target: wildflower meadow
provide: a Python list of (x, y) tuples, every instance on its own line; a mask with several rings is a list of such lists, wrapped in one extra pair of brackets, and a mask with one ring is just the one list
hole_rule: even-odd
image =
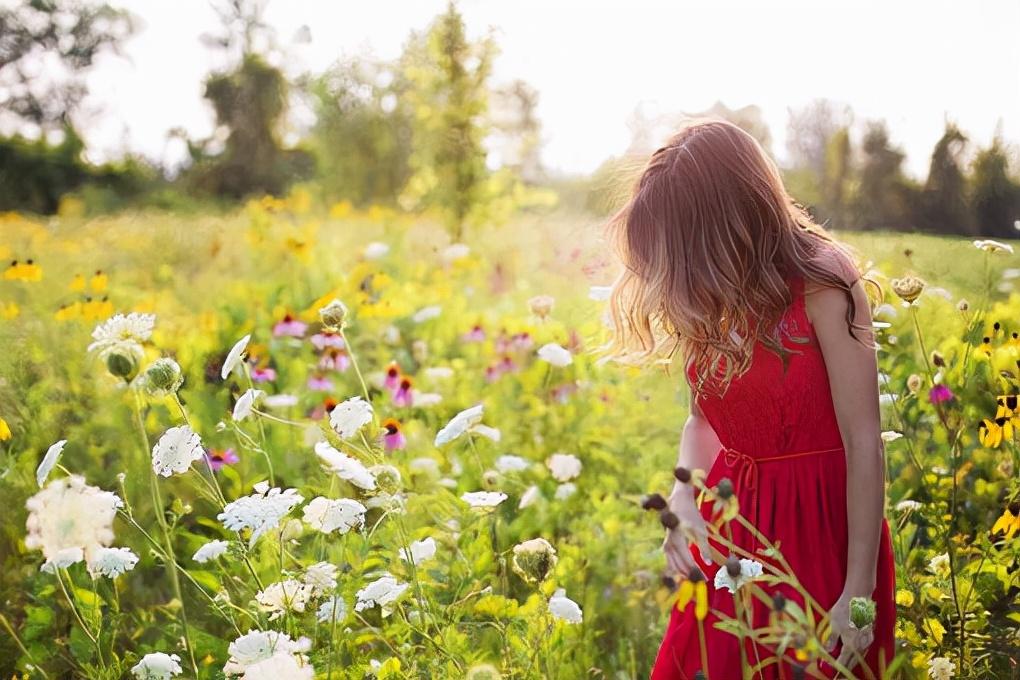
[[(384, 208), (357, 210), (345, 203), (319, 207), (299, 186), (283, 198), (254, 199), (227, 213), (185, 216), (151, 210), (87, 219), (69, 212), (47, 219), (4, 213), (0, 254), (7, 262), (0, 280), (0, 436), (0, 676), (23, 678), (303, 678), (638, 679), (646, 677), (671, 607), (693, 607), (702, 619), (707, 588), (725, 588), (741, 601), (767, 597), (774, 614), (765, 629), (737, 617), (726, 628), (801, 660), (803, 677), (815, 677), (825, 652), (825, 617), (770, 594), (777, 583), (797, 587), (796, 575), (783, 569), (782, 545), (733, 555), (714, 583), (669, 575), (661, 549), (663, 526), (675, 521), (661, 500), (675, 480), (694, 485), (715, 510), (714, 537), (744, 519), (725, 484), (705, 488), (702, 471), (674, 470), (678, 438), (689, 404), (682, 374), (666, 365), (641, 368), (601, 360), (598, 349), (606, 341), (605, 304), (616, 270), (595, 223), (558, 212), (522, 214), (507, 225), (453, 240), (442, 226)], [(887, 466), (888, 509), (897, 566), (897, 654), (887, 678), (1020, 678), (1020, 445), (1020, 292), (1020, 260), (1009, 242), (869, 233), (844, 235), (866, 255), (885, 296), (874, 301)]]

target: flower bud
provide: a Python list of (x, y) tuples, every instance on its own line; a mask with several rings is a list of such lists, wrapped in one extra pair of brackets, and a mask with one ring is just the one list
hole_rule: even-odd
[(720, 480), (716, 487), (716, 492), (722, 499), (727, 500), (732, 496), (734, 491), (732, 482), (729, 478), (725, 478)]
[(648, 510), (664, 510), (667, 506), (667, 502), (659, 493), (653, 493), (644, 497), (641, 504), (643, 509)]
[(672, 511), (665, 509), (660, 512), (660, 521), (664, 527), (671, 530), (676, 528), (679, 524), (679, 518)]
[(705, 576), (699, 567), (695, 566), (691, 571), (687, 579), (694, 583), (706, 580)]
[(348, 315), (348, 309), (341, 300), (333, 299), (330, 303), (319, 309), (320, 320), (327, 329), (338, 331), (343, 329)]
[(969, 310), (969, 302), (965, 299), (961, 298), (957, 304), (957, 309), (962, 312)]
[(683, 483), (689, 483), (691, 479), (691, 472), (686, 467), (679, 466), (674, 469), (674, 477), (679, 481)]
[(136, 357), (131, 353), (114, 350), (108, 353), (106, 357), (106, 363), (108, 371), (114, 376), (129, 381), (137, 374), (138, 368), (138, 362)]
[(512, 569), (526, 581), (532, 583), (544, 581), (558, 561), (555, 549), (545, 538), (537, 538), (520, 543), (513, 548)]
[(165, 396), (176, 393), (184, 381), (180, 366), (172, 359), (164, 357), (156, 360), (147, 367), (142, 377), (142, 387), (149, 394), (153, 396)]
[(482, 487), (487, 490), (495, 490), (500, 486), (501, 476), (497, 470), (490, 469), (483, 472), (481, 482)]
[(908, 275), (901, 278), (893, 279), (890, 283), (895, 294), (908, 303), (914, 302), (921, 294), (926, 284), (923, 280), (915, 276)]
[(931, 352), (931, 360), (932, 364), (938, 367), (942, 367), (946, 366), (944, 358), (936, 349)]
[(907, 386), (911, 393), (917, 393), (920, 389), (922, 385), (922, 378), (917, 374), (911, 374), (908, 378), (907, 382)]
[(553, 308), (554, 302), (554, 298), (547, 295), (540, 295), (531, 298), (528, 302), (531, 312), (541, 319), (547, 318)]
[(741, 564), (739, 560), (736, 556), (732, 555), (726, 559), (725, 566), (727, 572), (731, 577), (735, 578), (741, 575)]
[(850, 601), (850, 619), (852, 624), (858, 628), (863, 628), (875, 622), (876, 613), (876, 604), (871, 598), (863, 597), (853, 597)]
[(776, 612), (781, 612), (784, 610), (786, 603), (786, 599), (781, 592), (776, 592), (772, 598), (773, 608)]

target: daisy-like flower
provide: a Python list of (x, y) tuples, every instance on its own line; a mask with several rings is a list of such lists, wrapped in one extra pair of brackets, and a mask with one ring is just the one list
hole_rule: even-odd
[(307, 386), (310, 391), (329, 392), (334, 389), (333, 381), (323, 375), (313, 374), (308, 377)]
[(743, 585), (761, 576), (763, 572), (763, 565), (758, 561), (742, 558), (738, 560), (732, 559), (727, 562), (724, 568), (720, 568), (716, 573), (714, 583), (715, 589), (726, 588), (733, 594)]
[(989, 239), (985, 239), (983, 240), (974, 240), (973, 245), (979, 249), (989, 252), (1006, 252), (1013, 253), (1014, 251), (1013, 246), (1001, 242)]
[(560, 500), (564, 500), (570, 497), (576, 492), (577, 488), (575, 484), (571, 482), (566, 482), (558, 485), (554, 495), (555, 499)]
[(883, 431), (880, 436), (883, 441), (888, 443), (896, 440), (902, 437), (902, 433), (895, 431)]
[(298, 397), (290, 394), (277, 394), (275, 395), (270, 395), (263, 398), (263, 405), (269, 408), (278, 409), (289, 408), (295, 406), (299, 403)]
[(151, 314), (142, 314), (133, 312), (126, 315), (118, 314), (99, 325), (94, 329), (92, 334), (93, 342), (88, 346), (87, 351), (98, 355), (104, 358), (108, 352), (127, 346), (133, 348), (142, 344), (150, 338), (154, 327), (155, 315)]
[(364, 247), (363, 256), (367, 259), (378, 259), (386, 255), (390, 251), (390, 247), (388, 244), (381, 242), (371, 242)]
[(320, 370), (344, 372), (350, 367), (350, 358), (344, 350), (333, 348), (327, 348), (320, 357), (317, 366)]
[(36, 480), (39, 488), (43, 488), (45, 482), (49, 474), (57, 462), (66, 444), (66, 440), (60, 440), (50, 446), (36, 470)]
[(948, 553), (942, 553), (931, 558), (929, 562), (928, 569), (933, 573), (939, 576), (948, 576), (950, 572), (949, 558)]
[(210, 468), (213, 472), (217, 472), (227, 465), (232, 465), (239, 462), (239, 457), (233, 448), (228, 448), (224, 450), (212, 449), (207, 450), (205, 454), (206, 459)]
[(413, 404), (413, 380), (408, 376), (402, 376), (396, 389), (392, 392), (392, 396), (394, 404), (399, 407), (411, 407)]
[(235, 421), (241, 421), (251, 415), (255, 405), (265, 394), (264, 390), (252, 389), (248, 389), (238, 398), (233, 409), (232, 416)]
[(535, 538), (516, 545), (513, 549), (512, 569), (527, 582), (532, 583), (543, 581), (555, 566), (558, 560), (555, 549), (545, 538)]
[(955, 663), (946, 657), (934, 657), (928, 661), (928, 675), (933, 680), (951, 680), (955, 674)]
[(48, 562), (42, 566), (44, 570), (51, 571), (57, 566), (64, 567), (79, 561), (111, 543), (114, 537), (112, 526), (117, 509), (124, 504), (115, 494), (86, 484), (84, 478), (78, 475), (55, 479), (25, 502), (29, 513), (26, 523), (27, 533), (24, 545), (30, 550), (41, 549)]
[(556, 618), (571, 624), (581, 623), (583, 618), (580, 606), (576, 602), (566, 597), (564, 588), (557, 588), (549, 600), (549, 612)]
[(906, 512), (918, 510), (922, 507), (922, 503), (914, 500), (907, 499), (897, 503), (895, 507), (896, 510), (902, 512)]
[(373, 491), (376, 487), (375, 479), (366, 467), (359, 461), (339, 451), (324, 441), (320, 441), (315, 446), (315, 452), (322, 463), (324, 468), (332, 472), (341, 478), (362, 489)]
[(431, 536), (421, 540), (411, 542), (408, 549), (400, 548), (400, 555), (403, 560), (412, 562), (417, 565), (427, 560), (432, 559), (435, 555), (437, 547), (435, 540)]
[(403, 449), (406, 445), (406, 439), (401, 430), (399, 421), (393, 418), (389, 418), (383, 421), (382, 426), (385, 431), (383, 438), (386, 451), (390, 451)]
[(498, 457), (495, 462), (496, 469), (503, 473), (527, 470), (530, 466), (531, 462), (520, 456), (510, 454), (506, 454)]
[(483, 508), (494, 507), (506, 500), (507, 496), (504, 492), (479, 491), (474, 492), (467, 492), (461, 495), (461, 499), (474, 508)]
[(411, 317), (414, 322), (419, 324), (435, 318), (439, 316), (441, 312), (441, 307), (437, 305), (433, 305), (431, 306), (427, 306), (419, 310)]
[(311, 589), (311, 596), (318, 597), (335, 589), (337, 585), (337, 567), (331, 563), (325, 562), (320, 562), (307, 567), (303, 580), (306, 585)]
[(382, 610), (384, 616), (388, 615), (390, 605), (396, 601), (409, 586), (409, 584), (400, 582), (390, 574), (386, 574), (357, 591), (356, 595), (357, 601), (354, 610), (359, 611), (379, 605)]
[(391, 392), (395, 390), (399, 386), (401, 375), (401, 370), (399, 364), (395, 361), (391, 361), (388, 365), (383, 378), (383, 387)]
[(251, 377), (252, 381), (258, 383), (275, 381), (277, 377), (276, 370), (270, 367), (256, 367), (251, 370)]
[(320, 496), (311, 501), (303, 508), (303, 519), (308, 525), (321, 532), (326, 533), (338, 532), (344, 534), (351, 530), (364, 525), (367, 508), (358, 501), (351, 499), (330, 499)]
[(563, 367), (570, 365), (573, 361), (573, 357), (569, 350), (556, 343), (547, 343), (540, 348), (537, 352), (538, 357), (543, 360), (554, 366)]
[(1008, 505), (1001, 516), (997, 519), (990, 532), (994, 535), (1002, 533), (1003, 538), (1008, 539), (1020, 532), (1020, 502), (1015, 502)]
[(461, 335), (461, 339), (465, 342), (482, 342), (486, 339), (486, 334), (481, 324), (476, 324), (471, 330), (466, 332)]
[(332, 331), (325, 330), (311, 336), (310, 341), (312, 345), (321, 351), (329, 348), (340, 349), (344, 349), (346, 345), (341, 335)]
[(229, 541), (215, 539), (208, 542), (203, 545), (194, 553), (193, 558), (196, 562), (203, 563), (216, 559), (226, 553), (229, 547)]
[(42, 269), (32, 258), (22, 262), (15, 260), (10, 265), (4, 272), (3, 279), (10, 280), (28, 282), (38, 281), (42, 279)]
[(546, 460), (546, 464), (552, 475), (557, 481), (566, 482), (577, 477), (581, 473), (582, 467), (582, 461), (572, 454), (555, 453)]
[(103, 576), (114, 578), (134, 568), (140, 558), (128, 548), (110, 548), (102, 547), (93, 551), (87, 562), (88, 571), (93, 578)]
[(364, 426), (372, 422), (373, 408), (370, 402), (364, 400), (359, 396), (354, 396), (337, 405), (330, 413), (330, 423), (332, 427), (342, 439), (348, 439), (352, 437)]
[(519, 503), (518, 508), (521, 509), (528, 507), (532, 505), (541, 498), (541, 491), (537, 485), (532, 485), (522, 494)]
[(176, 654), (168, 654), (159, 652), (145, 654), (138, 663), (131, 668), (132, 675), (139, 680), (169, 680), (173, 677), (181, 674), (180, 657)]
[(319, 623), (338, 623), (344, 621), (348, 614), (346, 602), (341, 596), (334, 595), (325, 600), (320, 606), (316, 613), (316, 618)]
[(154, 446), (152, 452), (152, 463), (154, 472), (165, 477), (186, 472), (190, 469), (192, 462), (203, 457), (205, 453), (199, 435), (186, 425), (169, 428), (160, 438)]
[(252, 665), (247, 668), (243, 676), (243, 680), (314, 680), (314, 669), (310, 663), (304, 662), (293, 655), (286, 653), (275, 653), (269, 658)]
[[(307, 661), (304, 653), (310, 649), (311, 643), (310, 639), (303, 637), (293, 640), (285, 633), (274, 631), (259, 631), (253, 630), (231, 642), (228, 648), (229, 659), (225, 665), (223, 670), (226, 675), (242, 675), (251, 667), (278, 654), (286, 654), (303, 663)], [(286, 676), (279, 676), (276, 680), (283, 680)]]
[(249, 528), (252, 532), (249, 541), (249, 547), (253, 546), (259, 537), (269, 530), (277, 527), (282, 519), (296, 506), (302, 502), (303, 498), (295, 489), (291, 488), (284, 491), (277, 487), (269, 488), (268, 482), (260, 482), (254, 486), (255, 493), (228, 503), (217, 517), (228, 530), (239, 531)]
[(695, 567), (691, 572), (688, 578), (683, 579), (679, 587), (677, 595), (676, 606), (679, 611), (683, 611), (691, 600), (695, 600), (695, 619), (701, 622), (706, 618), (708, 611), (707, 583), (704, 574), (699, 568)]
[(450, 442), (458, 438), (480, 423), (483, 413), (484, 404), (478, 404), (456, 414), (436, 435), (434, 443), (437, 447)]
[(307, 324), (301, 321), (296, 319), (288, 313), (285, 317), (274, 325), (272, 331), (274, 337), (303, 337), (307, 328)]
[(307, 604), (312, 595), (312, 587), (300, 581), (293, 579), (289, 579), (268, 585), (265, 589), (257, 593), (255, 598), (263, 611), (270, 612), (269, 620), (274, 620), (288, 612), (304, 612)]
[(491, 427), (480, 423), (471, 427), (470, 431), (498, 443), (501, 439), (501, 431), (497, 428)]

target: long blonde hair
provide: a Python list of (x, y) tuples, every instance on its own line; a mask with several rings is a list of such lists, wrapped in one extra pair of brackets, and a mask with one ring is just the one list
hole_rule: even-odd
[[(831, 238), (786, 191), (777, 167), (755, 138), (733, 123), (714, 117), (689, 118), (667, 143), (652, 154), (627, 201), (606, 223), (607, 233), (624, 267), (610, 294), (611, 341), (603, 348), (609, 358), (633, 362), (653, 359), (667, 348), (670, 359), (679, 348), (687, 361), (694, 360), (703, 387), (707, 370), (724, 359), (726, 371), (717, 386), (723, 392), (733, 377), (748, 369), (756, 341), (781, 354), (784, 350), (773, 329), (792, 300), (788, 283), (794, 275), (843, 289), (849, 299), (848, 332), (855, 337), (855, 303), (850, 288), (861, 275), (854, 249)], [(880, 291), (878, 283), (864, 278)]]

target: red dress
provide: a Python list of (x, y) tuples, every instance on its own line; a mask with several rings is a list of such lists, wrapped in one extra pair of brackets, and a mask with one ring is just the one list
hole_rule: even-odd
[[(723, 445), (705, 481), (710, 487), (726, 477), (732, 481), (742, 514), (771, 541), (777, 544), (804, 588), (818, 604), (815, 621), (819, 621), (840, 596), (845, 581), (848, 543), (846, 460), (823, 355), (804, 307), (802, 277), (796, 276), (789, 282), (793, 300), (778, 325), (784, 347), (803, 352), (789, 355), (785, 375), (781, 358), (759, 342), (747, 373), (734, 379), (723, 397), (702, 393), (697, 402)], [(708, 680), (741, 680), (741, 651), (735, 634), (715, 628), (716, 609), (734, 618), (734, 595), (726, 588), (715, 589), (713, 581), (719, 566), (705, 561), (694, 544), (690, 550), (708, 579), (709, 612), (703, 623), (707, 649)], [(877, 602), (874, 641), (865, 657), (873, 678), (881, 678), (880, 668), (888, 667), (894, 654), (895, 602), (895, 571), (888, 524), (883, 518), (873, 599)], [(693, 601), (681, 612), (674, 606), (649, 680), (693, 680), (702, 663)], [(771, 663), (753, 677), (774, 680), (794, 678), (795, 651), (788, 649), (781, 664)], [(733, 541), (757, 555), (752, 535), (733, 520)], [(756, 583), (771, 595), (778, 588), (787, 599), (803, 605), (803, 599), (790, 586)], [(771, 607), (753, 598), (755, 628), (768, 625)], [(755, 666), (755, 647), (763, 660), (775, 653), (745, 638), (746, 658)], [(704, 502), (700, 510), (707, 520), (712, 512), (712, 503)], [(820, 669), (828, 678), (837, 675), (826, 663)], [(868, 678), (860, 664), (854, 670), (855, 677)], [(691, 364), (686, 377), (692, 383), (697, 377)], [(724, 546), (712, 538), (713, 547), (726, 554)], [(841, 644), (832, 653), (838, 657)]]

